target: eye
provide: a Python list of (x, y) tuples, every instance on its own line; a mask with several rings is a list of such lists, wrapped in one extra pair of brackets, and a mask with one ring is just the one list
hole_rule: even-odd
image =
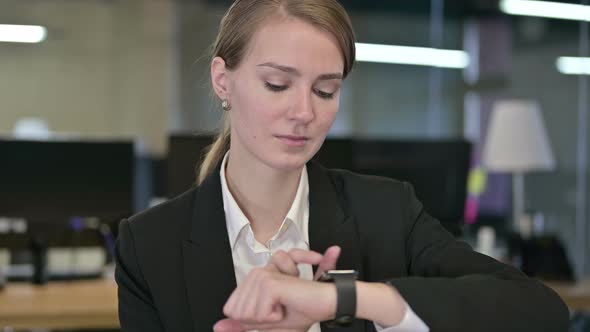
[(325, 99), (333, 99), (334, 95), (334, 93), (330, 93), (322, 91), (323, 90), (316, 89), (315, 92), (320, 98)]
[(268, 82), (265, 82), (265, 87), (271, 91), (275, 92), (279, 92), (283, 91), (287, 89), (287, 86), (285, 85), (275, 85)]

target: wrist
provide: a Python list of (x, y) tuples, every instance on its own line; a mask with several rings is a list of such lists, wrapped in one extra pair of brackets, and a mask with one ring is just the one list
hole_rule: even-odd
[(373, 321), (379, 325), (385, 327), (395, 326), (400, 324), (405, 314), (406, 308), (406, 304), (400, 293), (394, 287), (384, 283), (374, 282), (366, 282), (356, 281), (357, 295), (357, 310), (356, 314), (357, 318)]
[(336, 287), (333, 283), (317, 282), (321, 286), (322, 292), (321, 290), (322, 296), (318, 298), (324, 300), (321, 307), (325, 309), (322, 314), (322, 318), (321, 321), (327, 321), (332, 320), (336, 317), (337, 303), (337, 292)]

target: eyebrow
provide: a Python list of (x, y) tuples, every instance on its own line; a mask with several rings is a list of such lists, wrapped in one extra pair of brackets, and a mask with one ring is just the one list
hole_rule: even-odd
[[(301, 76), (301, 73), (295, 68), (278, 64), (273, 62), (268, 62), (257, 65), (257, 67), (268, 67), (283, 71), (283, 72), (295, 75), (296, 76)], [(340, 73), (325, 73), (327, 74), (322, 74), (318, 76), (318, 80), (326, 80), (339, 79), (343, 79), (343, 75)]]

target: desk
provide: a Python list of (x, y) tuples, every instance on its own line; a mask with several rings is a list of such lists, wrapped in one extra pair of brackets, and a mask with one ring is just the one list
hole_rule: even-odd
[(585, 311), (590, 312), (590, 279), (587, 279), (574, 284), (570, 283), (556, 282), (544, 282), (547, 286), (551, 288), (561, 297), (571, 310), (576, 311)]
[(64, 329), (93, 328), (119, 328), (117, 312), (117, 287), (114, 280), (93, 280), (91, 281), (57, 282), (50, 282), (44, 286), (37, 286), (27, 283), (7, 283), (4, 289), (0, 291), (0, 327), (6, 326), (20, 329), (41, 328)]
[[(117, 286), (113, 280), (94, 280), (92, 281), (60, 282), (51, 282), (44, 286), (36, 286), (26, 283), (8, 283), (4, 290), (0, 290), (0, 327), (10, 326), (17, 329), (43, 328), (66, 329), (91, 328), (119, 328), (117, 312)], [(571, 310), (581, 310), (590, 311), (590, 279), (575, 284), (548, 282), (543, 282), (557, 292)]]

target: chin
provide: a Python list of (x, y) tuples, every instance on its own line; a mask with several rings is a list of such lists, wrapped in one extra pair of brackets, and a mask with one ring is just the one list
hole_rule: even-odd
[(267, 165), (275, 169), (285, 171), (289, 171), (296, 170), (301, 168), (308, 162), (311, 157), (307, 153), (303, 152), (294, 154), (289, 154), (284, 152), (276, 155), (268, 159)]

